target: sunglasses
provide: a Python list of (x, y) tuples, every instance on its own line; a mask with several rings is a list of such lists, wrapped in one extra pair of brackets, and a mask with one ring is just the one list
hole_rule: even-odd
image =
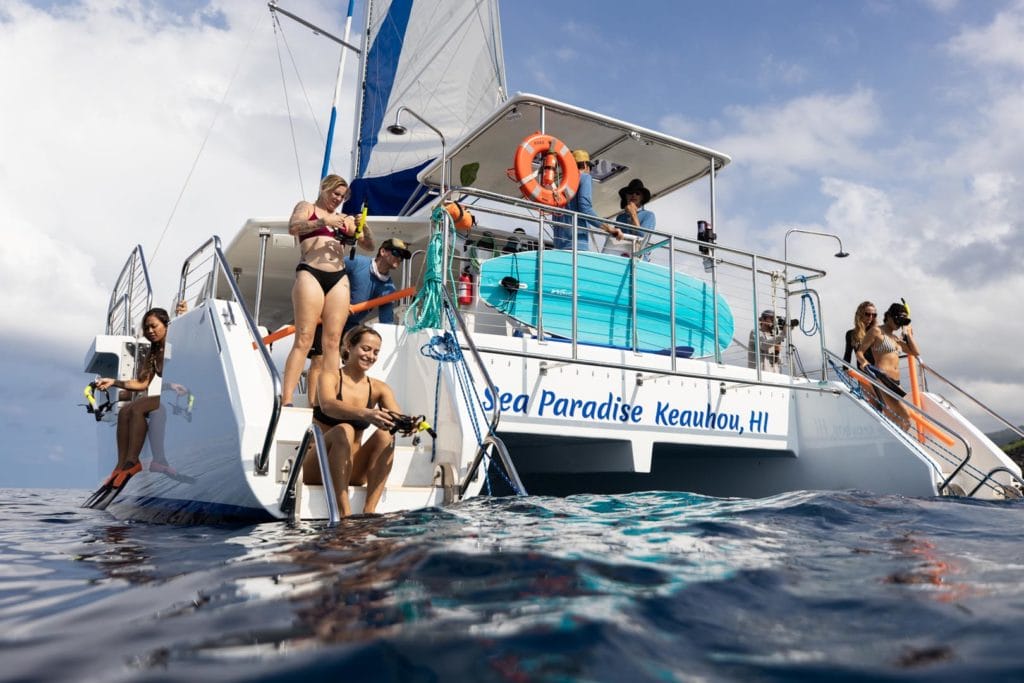
[(863, 312), (862, 317), (869, 318), (877, 318), (877, 313), (864, 313)]
[(388, 250), (392, 255), (398, 258), (405, 258), (405, 252), (398, 248), (393, 247)]

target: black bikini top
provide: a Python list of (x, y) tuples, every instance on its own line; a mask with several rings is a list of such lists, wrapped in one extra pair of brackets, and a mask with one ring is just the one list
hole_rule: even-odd
[[(325, 424), (332, 426), (336, 426), (340, 424), (350, 424), (356, 432), (362, 431), (371, 426), (369, 422), (359, 420), (334, 418), (328, 415), (321, 410), (320, 406), (314, 406), (313, 411), (313, 417), (317, 420)], [(372, 383), (368, 375), (366, 378), (369, 388), (367, 403), (366, 408), (372, 408)], [(342, 401), (342, 390), (343, 382), (340, 381), (337, 398)]]

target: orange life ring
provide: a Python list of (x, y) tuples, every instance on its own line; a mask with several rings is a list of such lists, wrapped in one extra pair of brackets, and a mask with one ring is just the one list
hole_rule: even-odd
[[(558, 139), (538, 131), (526, 137), (516, 149), (514, 160), (514, 178), (525, 197), (534, 201), (556, 207), (565, 207), (575, 194), (579, 185), (579, 173), (576, 162), (568, 146)], [(539, 154), (543, 154), (540, 171), (533, 171), (534, 158)], [(556, 166), (561, 169), (561, 182), (556, 184)]]

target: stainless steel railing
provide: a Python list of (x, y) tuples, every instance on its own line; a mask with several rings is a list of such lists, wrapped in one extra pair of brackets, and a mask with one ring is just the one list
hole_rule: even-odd
[(106, 334), (111, 335), (117, 334), (133, 336), (138, 336), (141, 322), (140, 316), (152, 307), (152, 289), (146, 262), (141, 245), (137, 245), (129, 255), (112, 289), (107, 311)]
[[(273, 405), (271, 415), (261, 451), (254, 459), (256, 475), (266, 475), (277, 426), (281, 413), (281, 379), (258, 328), (239, 290), (233, 274), (221, 248), (221, 239), (217, 236), (213, 236), (183, 261), (178, 291), (178, 301), (194, 300), (195, 307), (207, 300), (216, 299), (220, 276), (227, 285), (232, 299), (241, 310), (247, 327), (270, 377), (273, 391)], [(229, 305), (229, 315), (235, 316)]]

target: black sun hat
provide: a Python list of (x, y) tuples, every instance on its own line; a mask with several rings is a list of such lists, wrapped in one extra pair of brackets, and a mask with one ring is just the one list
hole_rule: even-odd
[(643, 196), (641, 204), (645, 204), (649, 202), (651, 198), (651, 191), (645, 187), (640, 179), (633, 178), (629, 184), (618, 191), (620, 198), (620, 208), (624, 208), (627, 202), (626, 195), (631, 192), (641, 192)]

